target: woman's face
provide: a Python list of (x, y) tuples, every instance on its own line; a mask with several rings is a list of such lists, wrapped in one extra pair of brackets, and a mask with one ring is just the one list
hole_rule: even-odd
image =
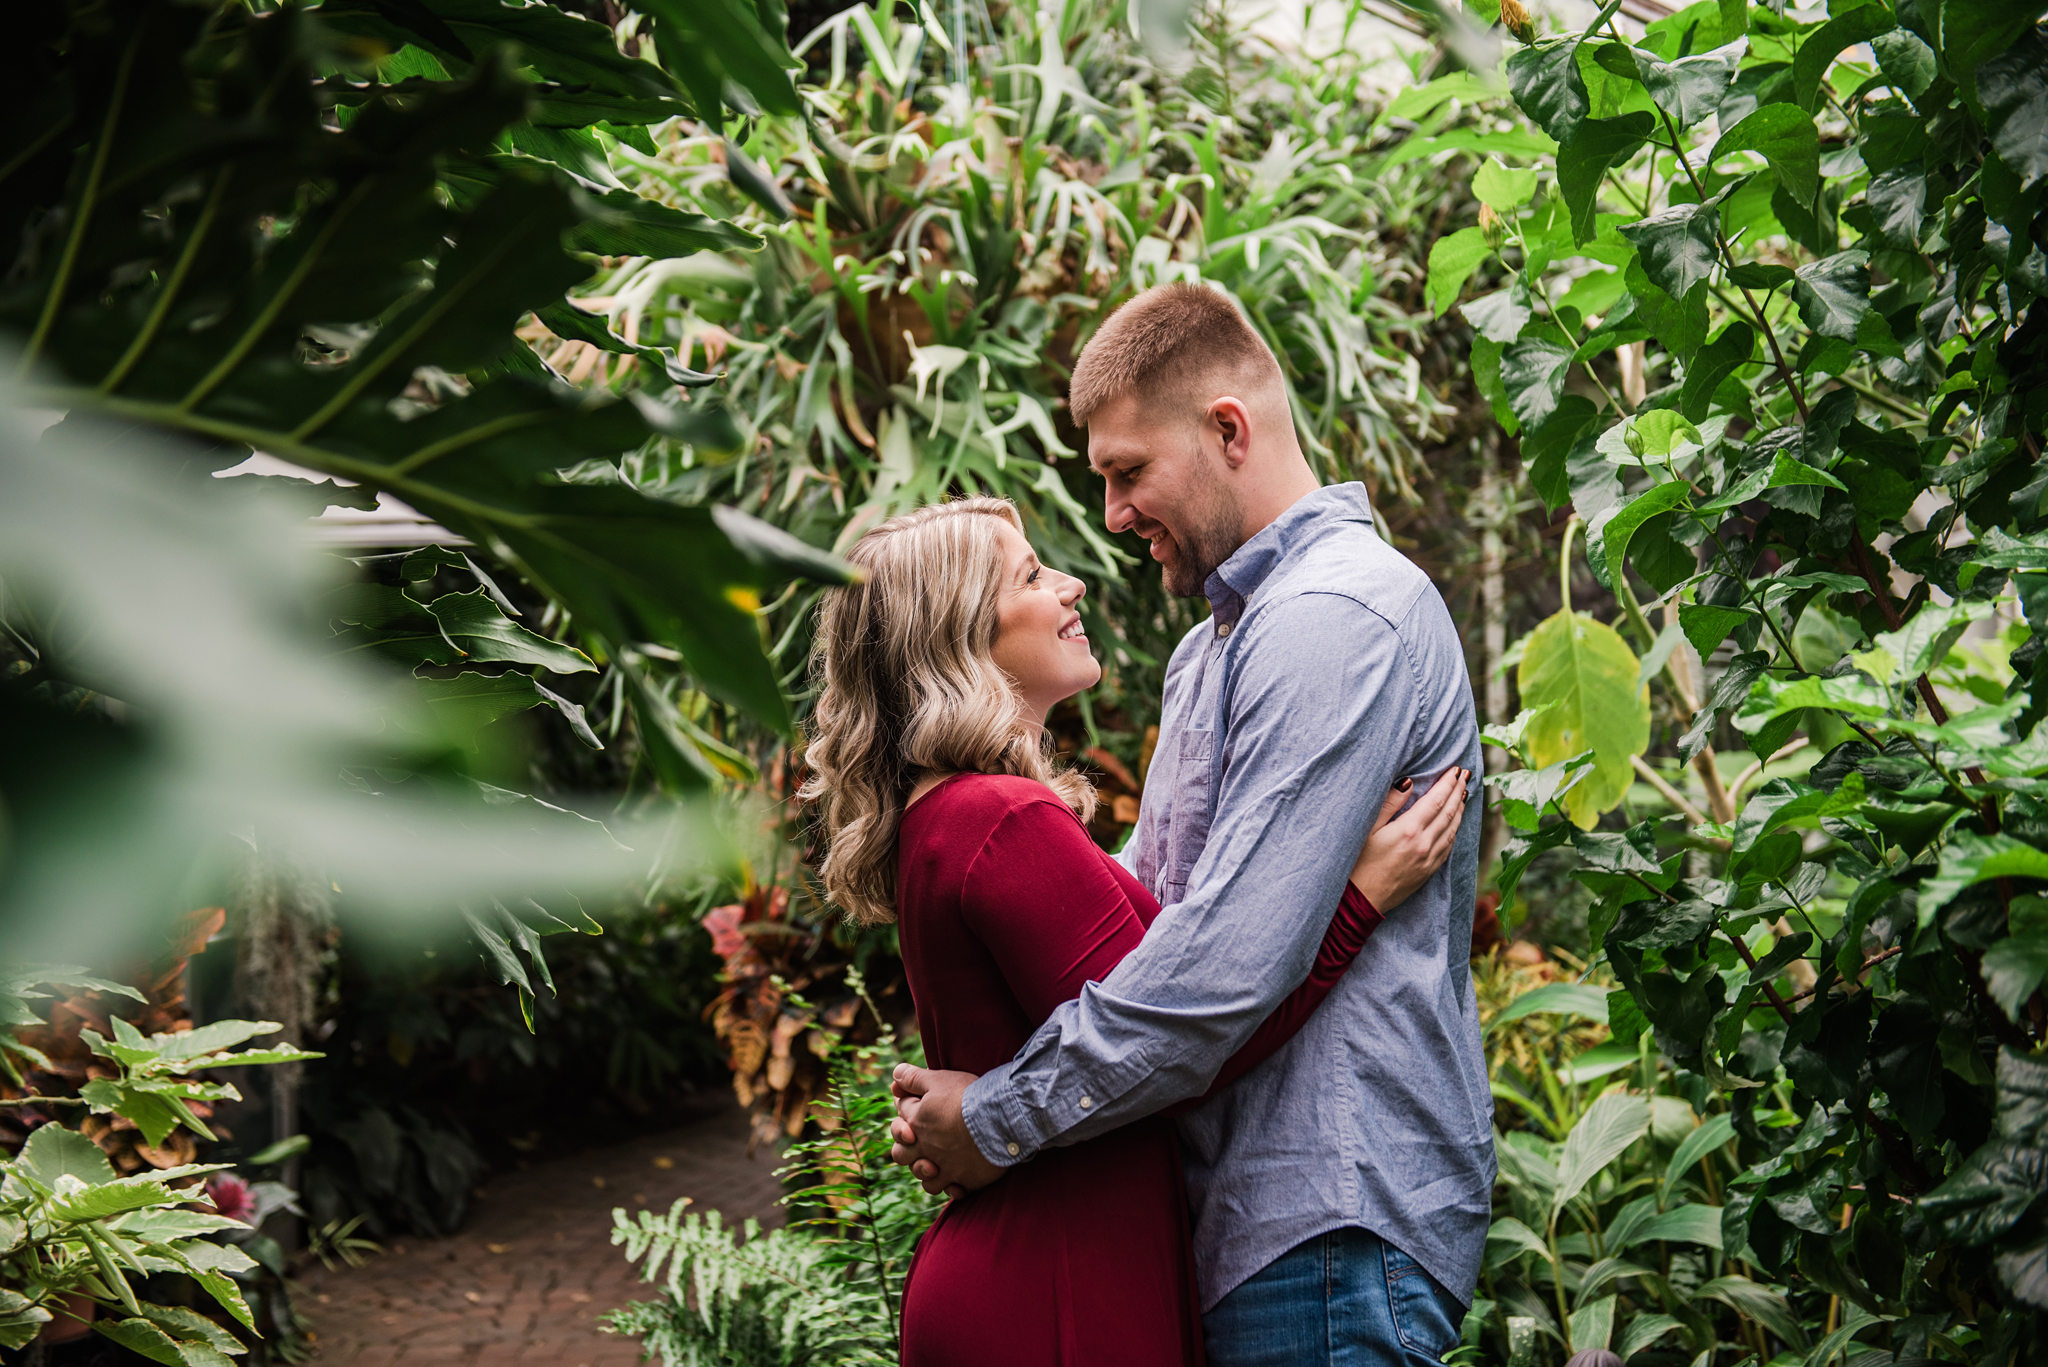
[(1007, 522), (998, 522), (1003, 563), (993, 658), (1018, 686), (1027, 719), (1039, 724), (1054, 705), (1099, 681), (1101, 669), (1091, 652), (1075, 606), (1086, 590), (1082, 581), (1040, 565), (1027, 540)]

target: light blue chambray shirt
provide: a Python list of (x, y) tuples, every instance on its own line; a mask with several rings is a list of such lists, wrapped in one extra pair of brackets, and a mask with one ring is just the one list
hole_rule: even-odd
[[(1166, 907), (1138, 947), (1104, 980), (1057, 1009), (1013, 1061), (977, 1080), (965, 1094), (965, 1120), (981, 1151), (1005, 1166), (1098, 1134), (1205, 1091), (1221, 1066), (1308, 972), (1370, 823), (1394, 780), (1481, 766), (1474, 705), (1459, 638), (1431, 580), (1376, 535), (1364, 486), (1346, 483), (1309, 494), (1242, 547), (1207, 582), (1214, 615), (1184, 638), (1168, 666), (1160, 730), (1137, 827), (1120, 858)], [(1495, 1175), (1491, 1099), (1468, 964), (1482, 804), (1471, 801), (1448, 865), (1390, 915), (1333, 992), (1287, 1047), (1180, 1122), (1204, 1310), (1303, 1240), (1341, 1227), (1362, 1227), (1395, 1244), (1469, 1305), (1480, 1267)]]

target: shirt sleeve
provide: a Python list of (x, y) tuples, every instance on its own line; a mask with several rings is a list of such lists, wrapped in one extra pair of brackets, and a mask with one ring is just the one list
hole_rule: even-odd
[(1166, 1114), (1180, 1116), (1221, 1092), (1281, 1049), (1301, 1029), (1347, 970), (1384, 917), (1347, 878), (1337, 912), (1327, 929), (1308, 978), (1293, 990), (1221, 1068), (1207, 1090), (1199, 1097), (1184, 1100), (1166, 1109)]
[(1045, 1020), (1059, 1003), (1077, 996), (1087, 982), (1104, 979), (1143, 938), (1145, 925), (1098, 849), (1071, 812), (1049, 797), (1020, 803), (999, 820), (968, 869), (962, 896), (963, 919), (990, 950), (1017, 1000), (1033, 1020)]
[(1138, 946), (1108, 975), (1057, 1007), (1015, 1059), (972, 1083), (963, 1101), (965, 1122), (982, 1152), (999, 1165), (1022, 1161), (1046, 1145), (1071, 1143), (1206, 1092), (1225, 1064), (1311, 970), (1328, 921), (1381, 799), (1411, 754), (1419, 706), (1416, 669), (1396, 628), (1380, 615), (1342, 594), (1310, 593), (1280, 601), (1249, 617), (1229, 648), (1236, 657), (1224, 701), (1226, 729), (1213, 823), (1180, 902), (1162, 912)]

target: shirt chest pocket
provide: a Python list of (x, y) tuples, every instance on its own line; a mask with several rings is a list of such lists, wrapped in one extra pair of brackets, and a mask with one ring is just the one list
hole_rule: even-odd
[(1206, 730), (1187, 730), (1179, 732), (1172, 795), (1172, 816), (1168, 837), (1164, 905), (1172, 905), (1184, 899), (1187, 882), (1205, 847), (1210, 828), (1216, 778), (1215, 732)]

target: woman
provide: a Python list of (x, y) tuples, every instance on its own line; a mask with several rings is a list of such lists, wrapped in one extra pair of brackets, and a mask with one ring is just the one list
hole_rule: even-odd
[[(923, 1042), (935, 1066), (981, 1073), (1010, 1059), (1057, 1005), (1106, 977), (1161, 912), (1153, 897), (1085, 834), (1095, 797), (1085, 778), (1054, 766), (1043, 740), (1047, 712), (1101, 676), (1074, 608), (1086, 587), (1037, 563), (1011, 503), (973, 497), (900, 516), (868, 533), (848, 554), (867, 580), (832, 593), (823, 614), (818, 648), (823, 682), (807, 753), (828, 846), (820, 870), (831, 897), (860, 922), (896, 921)], [(921, 1242), (904, 1298), (903, 1367), (1195, 1367), (1203, 1360), (1187, 1213), (1172, 1121), (1163, 1114), (1035, 1159), (990, 1188), (953, 1201)], [(1308, 979), (1277, 1009), (1215, 1081), (1221, 1089), (1285, 1044), (1336, 982), (1382, 917), (1442, 866), (1459, 826), (1466, 786), (1462, 772), (1395, 817), (1411, 782), (1398, 785), (1361, 853)]]

